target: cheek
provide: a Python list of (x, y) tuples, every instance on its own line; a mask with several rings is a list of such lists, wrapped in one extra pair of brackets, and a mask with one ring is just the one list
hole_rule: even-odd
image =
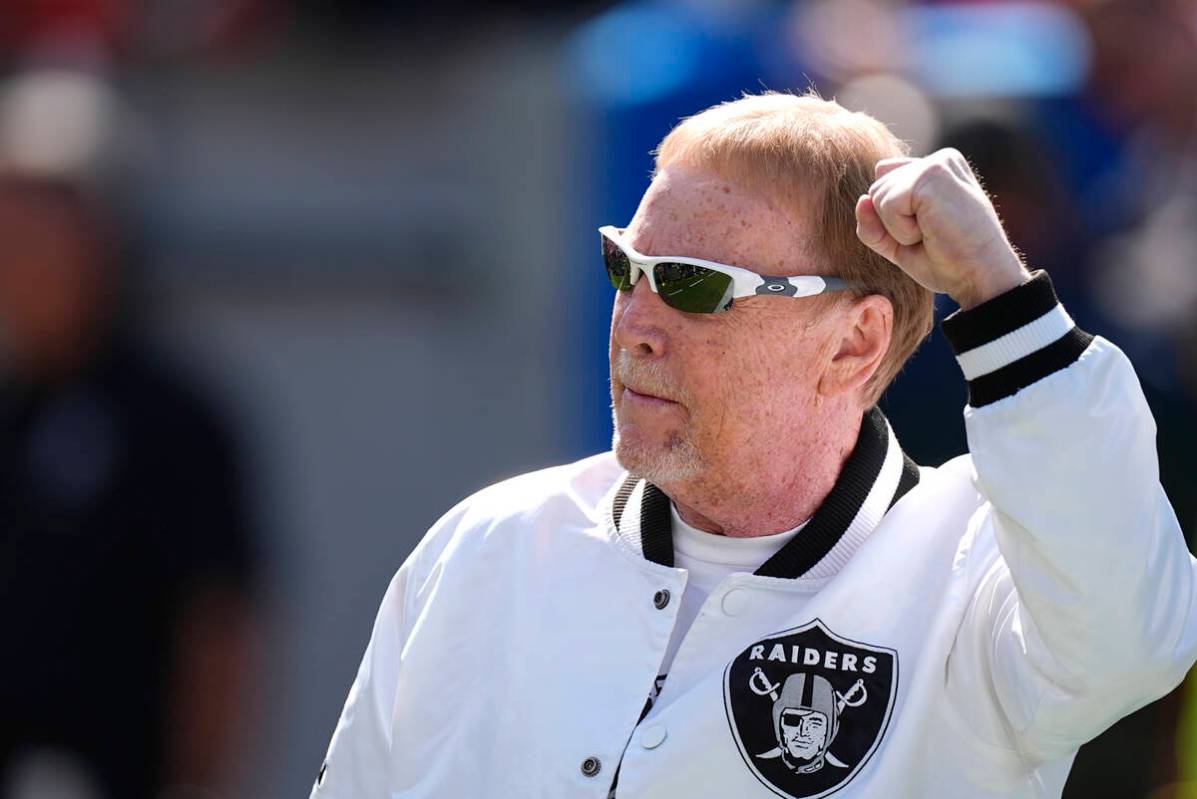
[(799, 397), (806, 395), (814, 384), (821, 353), (813, 343), (805, 340), (770, 341), (763, 338), (756, 338), (742, 345), (731, 358), (739, 375), (736, 385), (744, 394), (757, 398), (762, 408), (777, 403), (790, 405)]
[(714, 435), (740, 441), (776, 437), (779, 430), (790, 429), (807, 417), (817, 390), (820, 367), (825, 354), (818, 342), (810, 338), (795, 338), (778, 342), (776, 331), (763, 331), (743, 338), (711, 339), (695, 359), (696, 388), (701, 389), (703, 415)]
[(729, 341), (711, 341), (695, 359), (696, 388), (700, 390), (707, 415), (718, 419), (723, 433), (734, 433), (739, 428), (752, 429), (775, 416), (779, 408), (788, 400), (786, 386), (792, 379), (788, 372), (787, 360), (782, 353), (765, 345), (758, 338), (743, 342)]

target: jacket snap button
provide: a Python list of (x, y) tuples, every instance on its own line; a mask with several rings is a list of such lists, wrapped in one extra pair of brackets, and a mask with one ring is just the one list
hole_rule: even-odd
[(662, 726), (658, 725), (654, 725), (643, 730), (640, 737), (640, 741), (643, 748), (651, 750), (656, 748), (664, 741), (667, 736), (667, 730)]
[(654, 606), (658, 609), (664, 609), (669, 604), (671, 597), (671, 593), (667, 589), (663, 589), (656, 592), (653, 597)]
[(586, 758), (582, 763), (580, 768), (583, 775), (589, 777), (593, 777), (599, 773), (601, 769), (601, 761), (596, 757), (591, 756)]
[(747, 595), (743, 590), (737, 589), (731, 589), (723, 597), (721, 601), (721, 606), (724, 612), (730, 616), (735, 616), (744, 612), (748, 604), (748, 599)]

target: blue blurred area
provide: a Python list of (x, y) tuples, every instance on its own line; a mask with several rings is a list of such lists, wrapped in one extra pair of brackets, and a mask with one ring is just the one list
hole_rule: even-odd
[(1082, 88), (1088, 68), (1090, 43), (1081, 21), (1069, 9), (1039, 2), (1006, 2), (998, 3), (916, 5), (902, 11), (900, 23), (908, 28), (917, 46), (911, 48), (910, 72), (919, 84), (941, 97), (1017, 96), (1024, 98), (1072, 93)]

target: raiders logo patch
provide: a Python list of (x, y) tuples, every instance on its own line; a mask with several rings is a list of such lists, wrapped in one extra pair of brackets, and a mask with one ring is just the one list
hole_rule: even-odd
[(756, 642), (734, 658), (725, 670), (724, 697), (729, 727), (744, 760), (754, 775), (777, 795), (797, 799), (815, 799), (832, 794), (852, 780), (879, 745), (890, 718), (897, 690), (898, 660), (895, 650), (856, 642), (835, 635), (818, 620)]

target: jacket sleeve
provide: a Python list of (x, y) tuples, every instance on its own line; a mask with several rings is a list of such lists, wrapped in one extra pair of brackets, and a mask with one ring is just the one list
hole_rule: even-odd
[(375, 620), (371, 636), (312, 790), (310, 799), (390, 799), (390, 763), (393, 711), (399, 677), (401, 648), (404, 637), (406, 594), (416, 555), (412, 554), (398, 571), (388, 587)]
[(991, 525), (1000, 556), (991, 560), (978, 578), (946, 670), (949, 697), (987, 743), (1014, 748), (1027, 761), (1063, 758), (1121, 717), (1165, 694), (1180, 682), (1197, 655), (1197, 563), (1188, 552), (1175, 515), (1159, 484), (1153, 420), (1131, 365), (1118, 347), (1078, 329), (1057, 300), (1047, 275), (1039, 271), (1028, 283), (943, 322), (969, 386), (965, 423), (978, 491), (989, 502), (973, 520), (974, 527)]
[(310, 795), (310, 799), (390, 799), (394, 781), (392, 749), (393, 731), (401, 720), (396, 718), (396, 699), (404, 677), (403, 658), (404, 648), (429, 598), (425, 591), (442, 553), (450, 545), (470, 501), (468, 497), (445, 514), (427, 533), (397, 571), (384, 594), (368, 643)]

